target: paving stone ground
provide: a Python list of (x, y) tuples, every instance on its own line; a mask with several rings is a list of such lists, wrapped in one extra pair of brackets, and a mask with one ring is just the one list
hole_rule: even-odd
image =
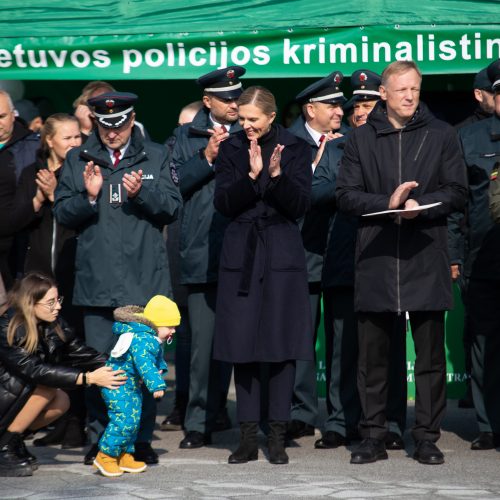
[[(440, 466), (427, 466), (419, 464), (412, 459), (413, 445), (409, 433), (405, 434), (406, 451), (389, 451), (389, 460), (367, 465), (349, 465), (351, 447), (343, 447), (336, 450), (314, 450), (314, 442), (320, 435), (302, 438), (289, 447), (290, 464), (283, 466), (270, 465), (266, 458), (265, 436), (260, 435), (259, 461), (241, 465), (227, 465), (227, 457), (237, 444), (239, 432), (235, 424), (231, 430), (213, 435), (214, 445), (196, 450), (179, 450), (178, 445), (183, 436), (182, 432), (164, 432), (157, 429), (153, 445), (160, 454), (160, 463), (137, 475), (127, 474), (119, 478), (110, 479), (99, 476), (92, 467), (82, 465), (84, 449), (62, 450), (58, 447), (35, 448), (28, 446), (39, 457), (40, 467), (31, 478), (0, 478), (0, 499), (92, 499), (107, 500), (188, 498), (193, 499), (255, 499), (269, 497), (284, 499), (335, 498), (340, 499), (367, 499), (371, 498), (392, 499), (500, 499), (500, 450), (476, 452), (470, 450), (470, 442), (477, 432), (473, 410), (458, 409), (455, 401), (449, 401), (447, 415), (443, 423), (443, 433), (439, 445), (445, 454), (446, 463)], [(172, 404), (173, 395), (170, 391), (159, 407), (158, 424), (165, 417)], [(229, 410), (234, 422), (235, 406), (234, 393), (230, 393)], [(413, 405), (409, 403), (409, 427), (413, 421)]]

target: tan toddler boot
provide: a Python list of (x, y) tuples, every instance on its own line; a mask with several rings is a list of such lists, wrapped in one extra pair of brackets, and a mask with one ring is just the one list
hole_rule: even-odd
[(118, 460), (118, 464), (120, 469), (125, 472), (134, 473), (139, 473), (144, 471), (147, 467), (146, 462), (136, 461), (131, 453), (123, 453)]
[(98, 469), (101, 473), (103, 475), (107, 477), (117, 477), (123, 475), (123, 470), (119, 467), (118, 462), (118, 457), (112, 457), (106, 454), (101, 451), (99, 451), (93, 463), (94, 467)]

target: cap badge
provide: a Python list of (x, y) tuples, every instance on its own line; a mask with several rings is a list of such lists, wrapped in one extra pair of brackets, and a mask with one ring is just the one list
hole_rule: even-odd
[(336, 73), (334, 77), (334, 82), (337, 84), (341, 82), (341, 77), (339, 73)]
[(112, 99), (108, 99), (105, 101), (105, 105), (109, 108), (111, 108), (115, 105), (115, 101)]
[(359, 77), (360, 82), (365, 82), (368, 78), (367, 76), (364, 72), (360, 74)]
[(227, 71), (226, 75), (229, 79), (233, 79), (235, 77), (235, 73), (233, 69)]

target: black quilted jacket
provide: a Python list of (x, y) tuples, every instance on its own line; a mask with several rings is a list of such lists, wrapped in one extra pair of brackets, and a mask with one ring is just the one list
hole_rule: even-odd
[(7, 427), (24, 405), (37, 385), (62, 388), (75, 388), (78, 375), (83, 371), (91, 371), (105, 364), (106, 356), (83, 344), (81, 340), (75, 337), (70, 327), (61, 319), (57, 320), (63, 329), (65, 340), (61, 339), (54, 330), (55, 323), (50, 324), (43, 322), (39, 324), (39, 343), (36, 353), (30, 355), (24, 348), (19, 346), (25, 334), (23, 326), (16, 331), (14, 346), (9, 346), (7, 342), (7, 329), (9, 318), (7, 314), (0, 318), (0, 433)]

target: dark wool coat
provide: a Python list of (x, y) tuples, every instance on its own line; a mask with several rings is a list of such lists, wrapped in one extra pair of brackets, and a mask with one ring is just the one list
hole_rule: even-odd
[(222, 143), (216, 165), (215, 207), (219, 212), (232, 219), (225, 232), (221, 256), (217, 302), (214, 353), (216, 359), (237, 363), (256, 362), (277, 362), (292, 359), (313, 360), (311, 313), (309, 304), (305, 256), (300, 231), (296, 221), (309, 209), (312, 176), (309, 145), (277, 125), (273, 132), (271, 148), (278, 143), (284, 145), (281, 162), (282, 174), (271, 180), (268, 175), (269, 155), (263, 155), (264, 168), (256, 183), (249, 176), (249, 143), (243, 131)]
[(62, 319), (57, 320), (63, 329), (64, 340), (60, 338), (54, 329), (55, 323), (50, 324), (43, 322), (39, 324), (39, 342), (37, 350), (34, 354), (30, 354), (20, 345), (25, 335), (25, 330), (21, 326), (15, 333), (14, 343), (11, 347), (7, 341), (8, 316), (4, 315), (0, 319), (0, 433), (6, 429), (24, 405), (38, 384), (51, 387), (64, 388), (71, 388), (76, 386), (76, 381), (79, 374), (84, 371), (91, 371), (105, 364), (106, 357), (81, 342)]
[(418, 214), (416, 218), (407, 220), (388, 215), (359, 218), (356, 249), (355, 290), (355, 306), (357, 311), (376, 312), (428, 311), (446, 310), (452, 307), (452, 291), (449, 259), (448, 255), (446, 216), (452, 212), (463, 210), (467, 197), (467, 183), (465, 167), (461, 154), (456, 133), (452, 127), (434, 117), (422, 102), (413, 118), (403, 129), (394, 129), (388, 120), (383, 102), (379, 102), (369, 116), (367, 124), (352, 131), (347, 140), (339, 174), (336, 191), (338, 209), (355, 216), (388, 209), (390, 196), (401, 183), (414, 180), (419, 183), (410, 196), (421, 205), (438, 202), (443, 204)]

